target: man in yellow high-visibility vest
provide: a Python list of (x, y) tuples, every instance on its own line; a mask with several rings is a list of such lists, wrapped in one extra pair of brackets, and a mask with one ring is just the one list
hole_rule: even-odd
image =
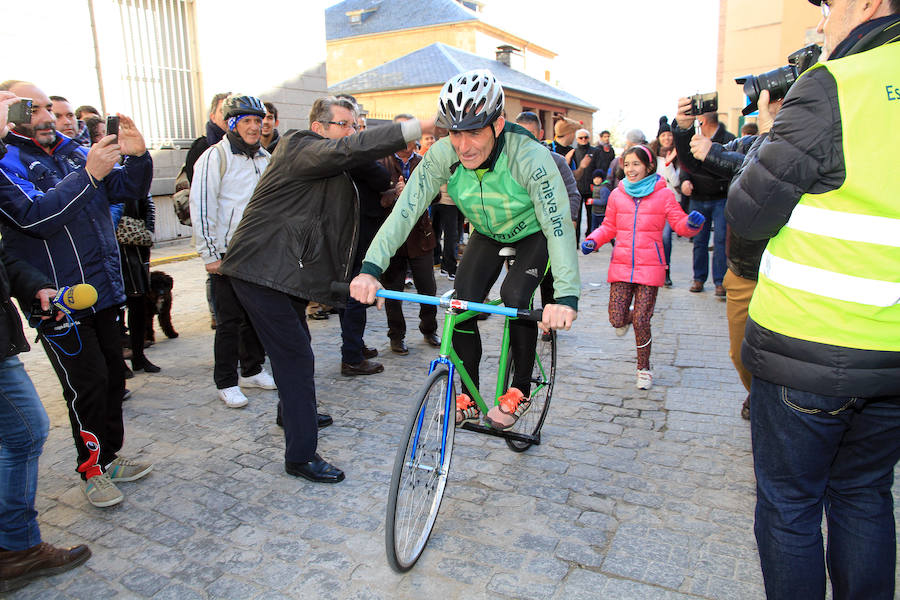
[[(827, 517), (828, 542), (827, 563), (835, 598), (893, 599), (895, 586), (896, 538), (891, 487), (900, 452), (900, 152), (896, 143), (900, 132), (900, 0), (808, 0), (823, 10), (818, 29), (825, 36), (824, 61), (804, 72), (789, 91), (770, 131), (754, 143), (729, 191), (726, 215), (735, 233), (750, 239), (769, 239), (760, 267), (758, 282), (750, 306), (741, 359), (753, 375), (750, 406), (754, 463), (757, 480), (756, 535), (768, 598), (825, 598), (825, 558), (821, 529), (822, 509)], [(767, 114), (768, 92), (763, 92), (759, 106), (762, 119)]]

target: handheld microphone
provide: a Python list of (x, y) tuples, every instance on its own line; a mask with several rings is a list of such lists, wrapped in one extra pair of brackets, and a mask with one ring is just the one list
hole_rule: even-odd
[(56, 295), (51, 301), (51, 308), (47, 311), (42, 310), (39, 301), (35, 300), (32, 307), (31, 314), (38, 316), (53, 316), (57, 310), (69, 315), (74, 311), (83, 310), (90, 307), (96, 303), (98, 296), (96, 288), (89, 284), (76, 284), (72, 286), (63, 286), (58, 290)]

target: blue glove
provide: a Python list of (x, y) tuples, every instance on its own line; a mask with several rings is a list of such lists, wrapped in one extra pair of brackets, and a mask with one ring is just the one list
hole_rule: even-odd
[(696, 211), (692, 211), (688, 216), (687, 225), (692, 228), (697, 229), (701, 228), (705, 222), (705, 218), (700, 212)]
[(581, 245), (581, 252), (585, 255), (589, 254), (595, 251), (597, 244), (592, 240), (584, 240)]

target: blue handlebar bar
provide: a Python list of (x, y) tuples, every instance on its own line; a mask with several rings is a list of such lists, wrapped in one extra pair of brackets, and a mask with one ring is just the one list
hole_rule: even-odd
[[(384, 289), (379, 289), (376, 294), (377, 297), (402, 301), (408, 301), (456, 309), (460, 311), (468, 310), (536, 321), (540, 321), (542, 317), (542, 310), (519, 309), (502, 306), (424, 295)], [(330, 286), (334, 295), (349, 296), (349, 283), (333, 282)]]

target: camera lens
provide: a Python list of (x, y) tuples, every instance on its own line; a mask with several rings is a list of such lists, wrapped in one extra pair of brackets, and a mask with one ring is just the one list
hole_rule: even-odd
[(735, 79), (736, 83), (743, 85), (743, 92), (748, 98), (750, 104), (741, 112), (745, 115), (757, 110), (759, 97), (762, 90), (768, 90), (770, 102), (784, 98), (787, 92), (798, 77), (797, 69), (792, 65), (787, 65), (756, 76), (747, 76)]

